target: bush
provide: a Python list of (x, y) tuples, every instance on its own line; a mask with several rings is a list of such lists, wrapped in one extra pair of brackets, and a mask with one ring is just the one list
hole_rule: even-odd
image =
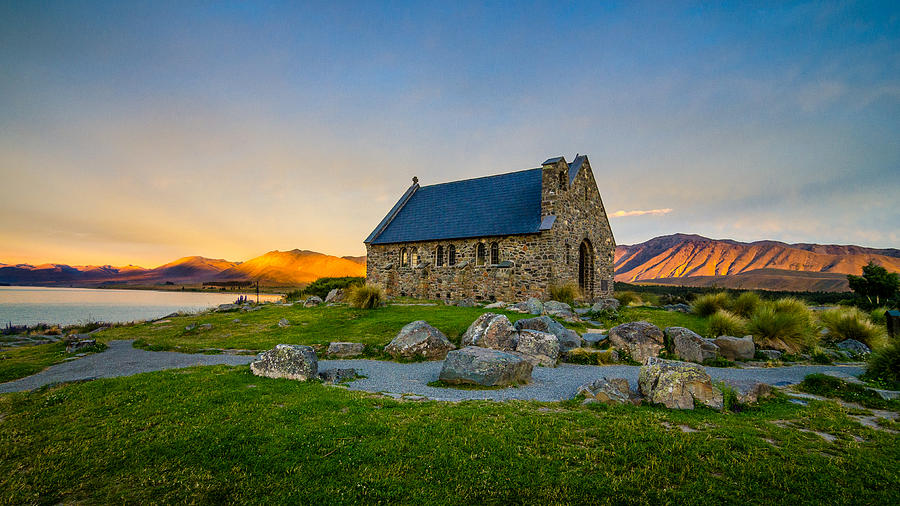
[(710, 334), (715, 337), (724, 335), (731, 336), (741, 336), (745, 334), (746, 324), (747, 323), (744, 319), (737, 315), (724, 309), (721, 309), (709, 317), (709, 326)]
[(885, 306), (880, 306), (870, 311), (869, 315), (872, 323), (876, 325), (885, 326), (886, 324), (886, 312), (890, 310), (890, 308)]
[(749, 291), (740, 294), (734, 301), (731, 306), (731, 311), (735, 314), (743, 318), (749, 318), (757, 309), (762, 304), (762, 300), (756, 292)]
[(828, 330), (828, 341), (837, 342), (849, 339), (854, 339), (864, 343), (872, 349), (883, 347), (886, 339), (885, 329), (875, 325), (869, 320), (869, 315), (855, 307), (840, 307), (826, 310), (819, 314), (819, 320), (823, 327)]
[(348, 293), (345, 298), (351, 307), (363, 309), (373, 309), (379, 307), (384, 299), (384, 295), (380, 287), (372, 285), (352, 285), (348, 287)]
[(365, 278), (361, 277), (327, 277), (320, 278), (306, 286), (302, 291), (302, 295), (307, 296), (314, 295), (319, 297), (324, 300), (329, 292), (333, 289), (346, 289), (352, 286), (360, 286), (365, 284)]
[(815, 332), (810, 323), (809, 312), (804, 305), (805, 313), (793, 310), (787, 305), (782, 305), (782, 311), (778, 310), (778, 304), (762, 304), (747, 322), (747, 331), (753, 335), (754, 342), (760, 347), (778, 349), (790, 353), (798, 353), (815, 345)]
[(622, 307), (626, 307), (632, 304), (640, 304), (642, 301), (640, 297), (636, 293), (632, 291), (624, 291), (622, 292), (615, 292), (614, 298), (618, 300), (621, 306)]
[(613, 359), (613, 350), (599, 350), (584, 348), (576, 348), (571, 350), (566, 354), (565, 361), (571, 363), (589, 365), (604, 365), (616, 363)]
[(729, 295), (725, 292), (718, 292), (720, 293), (702, 295), (696, 298), (693, 304), (693, 312), (698, 315), (704, 317), (708, 317), (722, 309), (729, 309), (731, 301)]
[(864, 376), (866, 380), (878, 382), (887, 387), (893, 389), (900, 389), (900, 340), (893, 340), (889, 345), (871, 354), (867, 362), (866, 369)]
[(562, 302), (574, 307), (575, 300), (581, 298), (581, 293), (578, 287), (571, 283), (561, 285), (550, 285), (548, 288), (548, 292), (551, 300)]

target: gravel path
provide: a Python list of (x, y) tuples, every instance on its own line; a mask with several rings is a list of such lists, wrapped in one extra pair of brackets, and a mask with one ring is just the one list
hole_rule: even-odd
[[(400, 363), (371, 360), (321, 360), (319, 364), (319, 371), (330, 368), (353, 368), (366, 377), (346, 384), (352, 390), (418, 395), (437, 400), (453, 401), (475, 399), (498, 400), (521, 399), (525, 400), (556, 401), (571, 398), (579, 386), (603, 376), (627, 378), (633, 388), (637, 388), (638, 366), (593, 366), (562, 364), (556, 368), (534, 367), (532, 384), (513, 388), (490, 390), (465, 390), (431, 387), (426, 384), (438, 378), (442, 362)], [(245, 365), (253, 360), (253, 356), (187, 354), (172, 352), (152, 352), (134, 348), (130, 341), (111, 341), (106, 351), (76, 360), (55, 365), (37, 374), (11, 382), (0, 384), (0, 393), (30, 390), (52, 383), (125, 376), (146, 372), (203, 365)], [(705, 368), (714, 379), (726, 381), (740, 388), (758, 381), (780, 386), (797, 383), (809, 374), (826, 372), (843, 376), (857, 376), (864, 371), (860, 366), (792, 366), (765, 369)]]

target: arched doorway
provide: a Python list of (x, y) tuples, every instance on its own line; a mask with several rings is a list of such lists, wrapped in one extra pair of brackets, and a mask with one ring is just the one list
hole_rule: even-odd
[(594, 260), (593, 247), (586, 238), (581, 244), (579, 250), (579, 267), (578, 272), (579, 286), (584, 297), (589, 301), (594, 301)]

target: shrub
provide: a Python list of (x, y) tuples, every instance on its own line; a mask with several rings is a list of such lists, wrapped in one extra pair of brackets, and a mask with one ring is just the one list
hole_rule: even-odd
[(575, 285), (571, 283), (569, 283), (562, 285), (550, 285), (548, 288), (548, 292), (551, 300), (567, 303), (571, 306), (575, 304), (575, 300), (581, 298), (581, 294), (579, 288)]
[(638, 304), (642, 302), (639, 296), (635, 292), (631, 291), (625, 291), (621, 292), (616, 292), (614, 296), (619, 302), (622, 307), (626, 307), (632, 304)]
[(761, 347), (778, 349), (790, 353), (798, 353), (815, 345), (815, 332), (811, 326), (807, 308), (805, 313), (793, 310), (787, 305), (782, 306), (783, 310), (779, 311), (777, 304), (762, 304), (749, 319), (746, 330), (753, 335), (754, 342)]
[(890, 344), (879, 350), (871, 354), (867, 362), (864, 378), (870, 381), (876, 381), (891, 389), (900, 389), (900, 340), (893, 340)]
[(885, 306), (881, 306), (874, 309), (869, 313), (870, 319), (873, 324), (882, 326), (886, 325), (886, 312), (891, 309)]
[(566, 362), (578, 364), (591, 365), (604, 365), (616, 363), (616, 360), (613, 359), (613, 350), (599, 350), (584, 348), (576, 348), (569, 351), (566, 355)]
[(885, 330), (873, 324), (869, 319), (869, 315), (855, 307), (839, 307), (826, 310), (819, 314), (819, 320), (823, 327), (828, 330), (828, 341), (837, 342), (849, 339), (854, 339), (864, 343), (872, 349), (884, 347), (886, 336)]
[(724, 309), (721, 309), (709, 317), (709, 329), (712, 336), (720, 336), (724, 335), (733, 336), (740, 336), (744, 335), (747, 323), (744, 319), (737, 315)]
[(749, 291), (740, 294), (734, 301), (731, 306), (731, 311), (735, 314), (743, 318), (749, 318), (762, 303), (762, 300), (756, 292)]
[(720, 293), (702, 295), (696, 298), (693, 304), (693, 310), (695, 314), (704, 317), (708, 317), (722, 309), (729, 309), (731, 300), (726, 292), (718, 292)]
[(346, 289), (352, 286), (360, 286), (365, 284), (365, 278), (361, 277), (326, 277), (320, 278), (306, 286), (301, 293), (306, 296), (314, 295), (319, 297), (324, 300), (329, 292), (333, 289)]
[(351, 285), (348, 289), (348, 293), (345, 298), (351, 307), (363, 309), (373, 309), (379, 307), (384, 299), (384, 295), (380, 287), (372, 285)]

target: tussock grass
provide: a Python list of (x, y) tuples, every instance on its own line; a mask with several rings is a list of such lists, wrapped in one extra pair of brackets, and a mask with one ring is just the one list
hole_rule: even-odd
[(720, 293), (701, 295), (695, 299), (693, 305), (693, 312), (698, 315), (704, 317), (708, 317), (714, 314), (721, 309), (729, 309), (731, 302), (729, 295), (725, 292), (718, 292)]
[(890, 308), (885, 306), (881, 306), (873, 309), (869, 313), (869, 317), (872, 323), (876, 325), (885, 326), (886, 324), (886, 312), (890, 310)]
[(848, 339), (854, 339), (864, 343), (872, 349), (883, 348), (887, 343), (886, 329), (872, 323), (868, 314), (855, 307), (838, 307), (823, 311), (818, 315), (820, 324), (828, 331), (827, 339), (832, 342), (838, 342)]
[(721, 309), (709, 317), (709, 332), (716, 337), (725, 335), (730, 336), (741, 336), (745, 335), (747, 323), (743, 318), (727, 310)]
[(613, 350), (601, 350), (586, 348), (576, 348), (567, 352), (565, 360), (570, 363), (590, 365), (604, 365), (616, 363), (612, 356)]
[(614, 293), (614, 297), (619, 301), (621, 307), (627, 307), (631, 305), (638, 305), (642, 303), (640, 296), (636, 292), (630, 291), (623, 291)]
[(864, 376), (868, 380), (877, 382), (890, 389), (900, 389), (900, 340), (894, 340), (886, 346), (872, 353), (867, 362), (866, 368), (866, 372)]
[(352, 285), (347, 288), (348, 292), (345, 298), (351, 307), (359, 309), (373, 309), (378, 307), (384, 302), (384, 294), (380, 287), (373, 285)]
[(573, 282), (561, 285), (550, 285), (548, 288), (548, 294), (551, 300), (565, 303), (574, 306), (576, 300), (581, 298), (582, 296), (580, 289)]
[(808, 308), (803, 304), (802, 310), (790, 301), (779, 305), (777, 302), (762, 304), (748, 320), (747, 331), (752, 334), (755, 343), (764, 348), (771, 348), (794, 354), (810, 349), (816, 344), (815, 329), (810, 325), (811, 319)]
[(749, 318), (758, 308), (763, 302), (759, 295), (755, 292), (749, 291), (741, 293), (738, 297), (736, 297), (731, 305), (731, 311), (742, 318)]

